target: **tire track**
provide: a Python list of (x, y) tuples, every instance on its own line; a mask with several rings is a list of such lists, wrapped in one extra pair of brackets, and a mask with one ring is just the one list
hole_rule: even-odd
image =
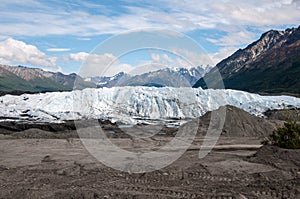
[(295, 198), (296, 193), (294, 192), (296, 191), (279, 191), (281, 192), (270, 190), (255, 190), (251, 192), (257, 197), (266, 198), (278, 199), (285, 198)]
[(209, 194), (204, 194), (204, 190), (203, 193), (197, 193), (185, 191), (176, 190), (161, 188), (148, 187), (136, 186), (130, 186), (124, 185), (122, 186), (116, 186), (115, 188), (119, 191), (123, 191), (127, 193), (131, 193), (136, 194), (138, 193), (156, 195), (173, 197), (174, 198), (201, 198), (220, 199), (232, 199), (236, 198), (233, 194), (229, 193)]
[[(165, 172), (163, 173), (158, 173), (149, 175), (147, 174), (141, 176), (135, 175), (125, 175), (126, 181), (130, 182), (131, 183), (148, 184), (153, 182), (162, 181), (172, 181), (191, 180), (198, 180), (209, 181), (218, 182), (231, 183), (239, 179), (230, 178), (222, 176), (214, 176), (210, 174), (207, 172), (181, 172), (169, 173)], [(239, 180), (239, 181), (248, 181), (251, 179), (245, 178), (243, 180)]]

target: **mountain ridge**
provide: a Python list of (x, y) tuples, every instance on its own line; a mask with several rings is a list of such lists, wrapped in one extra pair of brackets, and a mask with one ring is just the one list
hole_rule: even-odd
[(74, 85), (76, 81), (77, 90), (88, 87), (95, 87), (94, 83), (86, 82), (79, 76), (74, 73), (68, 75), (58, 72), (51, 72), (43, 70), (39, 68), (29, 68), (22, 66), (16, 66), (0, 65), (0, 91), (9, 93), (28, 92), (37, 92), (64, 91), (68, 91), (74, 89)]
[(201, 66), (190, 68), (191, 69), (176, 67), (178, 68), (166, 68), (137, 75), (132, 75), (122, 72), (110, 77), (102, 76), (104, 77), (93, 77), (83, 78), (75, 73), (65, 74), (58, 72), (52, 72), (37, 68), (30, 68), (23, 66), (17, 66), (1, 65), (0, 63), (0, 95), (10, 94), (17, 95), (25, 93), (38, 93), (58, 91), (70, 91), (74, 89), (94, 88), (98, 87), (133, 86), (162, 87), (168, 86), (175, 87), (191, 87), (198, 79), (204, 75), (205, 69)]
[(190, 87), (201, 77), (205, 74), (209, 67), (204, 68), (203, 66), (196, 66), (198, 67), (187, 68), (179, 67), (169, 68), (165, 68), (153, 71), (152, 71), (137, 75), (133, 75), (123, 72), (121, 72), (115, 75), (110, 77), (106, 76), (100, 77), (90, 77), (86, 79), (95, 83), (100, 87), (128, 86), (146, 86), (163, 87), (167, 86), (176, 87)]
[(196, 82), (193, 87), (198, 87), (207, 88), (206, 81), (213, 85), (217, 84), (214, 80), (214, 76), (219, 71), (223, 79), (225, 88), (242, 90), (250, 92), (281, 93), (280, 92), (300, 93), (300, 55), (300, 26), (297, 28), (293, 28), (282, 31), (271, 30), (263, 34), (260, 38), (243, 49), (240, 49), (230, 56), (220, 62), (207, 74)]

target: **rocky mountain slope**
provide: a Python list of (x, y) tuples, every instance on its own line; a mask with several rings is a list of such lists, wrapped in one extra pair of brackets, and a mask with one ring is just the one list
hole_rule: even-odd
[(127, 73), (123, 72), (119, 72), (121, 73), (116, 74), (113, 76), (103, 76), (91, 77), (85, 78), (85, 81), (90, 81), (96, 84), (98, 88), (99, 87), (110, 87), (108, 88), (115, 86), (119, 84), (119, 82), (130, 77)]
[(251, 44), (244, 49), (236, 51), (234, 54), (220, 62), (208, 73), (196, 83), (193, 87), (198, 87), (207, 88), (206, 83), (204, 82), (209, 82), (213, 85), (219, 84), (215, 80), (214, 74), (219, 70), (224, 82), (225, 88), (236, 89), (253, 92), (279, 93), (283, 92), (294, 93), (300, 93), (300, 27), (281, 31), (271, 30), (263, 34), (260, 39)]
[(187, 68), (166, 68), (138, 75), (132, 75), (121, 72), (111, 77), (95, 77), (87, 78), (87, 80), (96, 83), (100, 87), (126, 86), (146, 86), (163, 87), (167, 86), (174, 87), (190, 87), (200, 78), (204, 75), (207, 69), (205, 69), (201, 66), (197, 66), (199, 67), (194, 67), (189, 69)]
[(20, 91), (25, 92), (33, 92), (56, 91), (61, 91), (72, 90), (74, 86), (74, 82), (76, 81), (76, 85), (78, 89), (89, 87), (95, 87), (94, 83), (84, 81), (81, 77), (73, 73), (68, 75), (58, 72), (57, 73), (45, 71), (41, 69), (37, 68), (30, 68), (19, 66), (17, 67), (4, 65), (0, 65), (0, 90), (4, 92)]

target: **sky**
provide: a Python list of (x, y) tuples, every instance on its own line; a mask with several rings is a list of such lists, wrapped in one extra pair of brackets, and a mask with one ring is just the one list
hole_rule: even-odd
[[(208, 0), (204, 1), (194, 0), (112, 0), (101, 0), (97, 1), (85, 0), (67, 0), (63, 1), (53, 0), (0, 0), (0, 64), (19, 65), (42, 68), (51, 71), (59, 71), (65, 73), (79, 73), (81, 69), (92, 61), (96, 61), (83, 76), (101, 75), (97, 70), (111, 64), (115, 69), (106, 74), (110, 75), (122, 71), (132, 71), (138, 67), (156, 63), (169, 67), (191, 67), (182, 62), (181, 55), (192, 63), (206, 66), (207, 64), (214, 65), (240, 48), (244, 48), (249, 44), (258, 39), (262, 33), (272, 29), (283, 30), (287, 28), (298, 27), (300, 23), (300, 0)], [(145, 48), (139, 51), (130, 51), (123, 55), (114, 54), (117, 49), (130, 42), (143, 42), (130, 33), (148, 30), (165, 30), (168, 34), (172, 33), (174, 38), (180, 38), (184, 37), (195, 42), (204, 50), (200, 53), (176, 44), (179, 39), (172, 45), (170, 44), (163, 50)], [(104, 51), (108, 48), (103, 48), (108, 41), (116, 40), (120, 34), (131, 34), (131, 40), (120, 40), (118, 44), (114, 44), (115, 51)], [(164, 44), (166, 40), (162, 39), (165, 35), (161, 34), (153, 39)], [(204, 60), (203, 52), (207, 55)], [(208, 56), (210, 61), (206, 61)], [(150, 40), (150, 37), (144, 37)]]

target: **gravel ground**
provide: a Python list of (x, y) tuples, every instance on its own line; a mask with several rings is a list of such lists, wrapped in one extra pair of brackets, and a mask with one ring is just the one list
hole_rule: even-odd
[[(139, 174), (131, 174), (115, 170), (102, 164), (87, 152), (79, 139), (0, 139), (0, 198), (220, 198), (224, 199), (235, 198), (300, 198), (300, 150), (285, 150), (269, 146), (259, 147), (259, 139), (253, 138), (237, 138), (231, 137), (220, 139), (217, 145), (217, 149), (212, 151), (209, 155), (202, 159), (198, 159), (198, 145), (194, 143), (182, 157), (167, 167), (157, 171)], [(133, 144), (131, 139), (121, 138), (112, 138), (113, 142), (124, 148), (132, 148)], [(168, 142), (171, 138), (157, 136), (156, 140), (162, 143)]]

